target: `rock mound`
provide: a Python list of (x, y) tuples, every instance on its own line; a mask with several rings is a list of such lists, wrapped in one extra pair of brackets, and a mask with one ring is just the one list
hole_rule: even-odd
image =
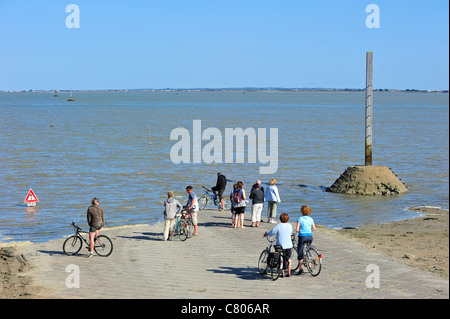
[(354, 195), (391, 195), (404, 193), (408, 191), (407, 187), (400, 181), (388, 167), (384, 166), (349, 166), (344, 172), (326, 191), (338, 193), (342, 193)]

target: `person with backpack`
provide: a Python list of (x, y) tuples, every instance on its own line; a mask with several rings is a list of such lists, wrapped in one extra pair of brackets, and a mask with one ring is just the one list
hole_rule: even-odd
[(243, 187), (244, 185), (242, 181), (238, 181), (240, 182), (237, 182), (236, 187), (233, 192), (232, 199), (233, 208), (235, 213), (235, 217), (234, 228), (245, 228), (244, 225), (244, 216), (246, 204), (246, 195), (245, 191)]

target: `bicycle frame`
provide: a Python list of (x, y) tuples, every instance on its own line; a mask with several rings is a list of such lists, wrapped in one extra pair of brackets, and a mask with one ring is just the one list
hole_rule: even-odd
[[(192, 237), (192, 233), (189, 232), (189, 226), (193, 226), (192, 221), (191, 212), (189, 211), (183, 210), (182, 214), (177, 214), (177, 219), (175, 224), (174, 233), (174, 237), (175, 235), (179, 236), (182, 241), (186, 240), (188, 238)], [(182, 238), (183, 232), (186, 236), (187, 237)], [(180, 221), (183, 221), (183, 224), (181, 225)]]
[[(72, 256), (77, 254), (82, 248), (84, 243), (87, 249), (90, 250), (90, 240), (85, 238), (82, 234), (86, 234), (89, 232), (83, 231), (72, 221), (72, 225), (75, 231), (75, 234), (71, 235), (64, 241), (63, 246), (63, 250), (67, 255)], [(96, 253), (100, 256), (105, 257), (109, 256), (113, 250), (113, 244), (111, 240), (108, 236), (104, 235), (99, 235), (95, 237), (94, 244), (94, 249)]]
[[(312, 246), (312, 242), (308, 242), (303, 244), (303, 266), (307, 268), (311, 275), (315, 277), (319, 275), (321, 270), (322, 260), (322, 254), (318, 251), (316, 247)], [(315, 252), (311, 255), (310, 252)], [(318, 267), (318, 270), (316, 271), (316, 267)], [(315, 255), (315, 259), (314, 257), (313, 255)], [(314, 267), (311, 266), (314, 265)]]
[(204, 186), (201, 188), (205, 189), (205, 193), (200, 196), (199, 197), (199, 209), (202, 210), (204, 209), (210, 200), (212, 200), (213, 204), (219, 209), (224, 209), (228, 206), (227, 202), (223, 199), (224, 205), (224, 207), (222, 207), (222, 202), (219, 198), (218, 194), (210, 193), (213, 191), (212, 190)]
[[(303, 246), (303, 255), (305, 256), (307, 255), (307, 251), (312, 248), (313, 249), (314, 249), (318, 252), (317, 248), (313, 246), (312, 247), (312, 243), (305, 243)], [(318, 253), (318, 256), (321, 261), (322, 255), (323, 254)]]
[(216, 199), (217, 195), (213, 194), (212, 195), (209, 193), (213, 191), (209, 189), (204, 186), (201, 187), (205, 189), (205, 194), (209, 196), (211, 199), (212, 200), (213, 200), (214, 205), (218, 206), (217, 205), (217, 203)]
[[(84, 242), (87, 246), (89, 249), (90, 245), (90, 241), (86, 240), (82, 234), (88, 234), (90, 233), (86, 231), (82, 231), (81, 228), (74, 224), (76, 223), (72, 222), (72, 225), (75, 229), (76, 230), (75, 235), (79, 236)], [(94, 240), (95, 242), (97, 238), (95, 236)]]
[[(274, 243), (276, 239), (271, 239), (267, 236), (268, 243), (269, 241), (269, 246), (262, 252), (260, 258), (258, 262), (258, 269), (261, 275), (262, 274), (267, 274), (267, 270), (270, 269), (271, 271), (272, 280), (277, 280), (280, 275), (282, 269), (283, 271), (284, 269), (284, 263), (288, 261), (285, 255), (283, 250), (279, 251), (276, 250), (278, 249), (272, 249), (272, 247), (275, 247)], [(280, 262), (278, 263), (276, 267), (271, 267), (268, 262), (269, 262), (268, 258), (271, 253), (276, 253), (280, 255)], [(262, 269), (261, 265), (264, 264), (266, 268)]]
[[(177, 216), (174, 228), (174, 236), (179, 234), (181, 230), (180, 225), (179, 227), (179, 223), (181, 215), (177, 213), (176, 218)], [(170, 237), (170, 232), (169, 235)]]

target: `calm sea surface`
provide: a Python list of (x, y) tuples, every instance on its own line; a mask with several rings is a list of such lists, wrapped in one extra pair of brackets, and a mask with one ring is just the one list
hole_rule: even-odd
[[(449, 94), (376, 93), (374, 99), (373, 164), (390, 166), (409, 187), (409, 192), (404, 195), (387, 197), (357, 197), (324, 192), (349, 165), (364, 164), (364, 93), (275, 93), (209, 92), (93, 92), (73, 94), (77, 102), (67, 102), (68, 94), (60, 93), (58, 98), (49, 93), (0, 93), (0, 241), (23, 240), (38, 242), (61, 237), (72, 232), (70, 224), (73, 220), (86, 228), (86, 211), (92, 197), (99, 197), (106, 216), (107, 227), (161, 221), (165, 194), (172, 189), (184, 205), (186, 199), (185, 186), (192, 184), (198, 196), (202, 193), (201, 185), (214, 186), (217, 172), (223, 172), (230, 181), (243, 180), (247, 191), (257, 178), (267, 184), (272, 177), (276, 177), (282, 201), (278, 212), (288, 212), (294, 221), (302, 204), (311, 206), (316, 223), (332, 227), (343, 227), (415, 217), (405, 208), (425, 205), (449, 208)], [(174, 164), (170, 158), (170, 150), (176, 142), (170, 140), (171, 131), (179, 127), (186, 128), (193, 138), (193, 120), (202, 120), (202, 130), (211, 127), (219, 129), (224, 136), (225, 128), (279, 128), (279, 169), (275, 175), (259, 175), (259, 168), (263, 163), (225, 164)], [(33, 189), (40, 201), (34, 209), (26, 207), (23, 202), (29, 188)], [(227, 194), (231, 189), (232, 182), (228, 182)]]

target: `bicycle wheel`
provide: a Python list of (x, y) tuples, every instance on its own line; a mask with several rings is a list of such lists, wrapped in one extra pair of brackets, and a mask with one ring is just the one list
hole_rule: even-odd
[(291, 271), (297, 271), (299, 267), (298, 252), (297, 248), (297, 244), (296, 243), (292, 249), (291, 264)]
[(109, 237), (108, 237), (104, 235), (99, 235), (96, 239), (94, 249), (97, 254), (98, 255), (102, 257), (106, 257), (110, 255), (111, 254), (113, 250), (113, 246), (112, 242)]
[(81, 250), (82, 246), (82, 239), (77, 235), (72, 235), (65, 240), (63, 244), (63, 250), (65, 254), (71, 256), (71, 255), (75, 255)]
[(291, 270), (294, 271), (298, 270), (299, 266), (298, 253), (298, 243), (297, 236), (293, 235), (291, 235), (292, 244), (293, 244), (291, 260)]
[(186, 226), (186, 234), (187, 238), (191, 238), (193, 236), (194, 230), (194, 225), (192, 219), (193, 218), (189, 218), (191, 217), (187, 218), (185, 222)]
[(279, 265), (278, 267), (274, 268), (270, 268), (271, 270), (271, 276), (273, 281), (275, 281), (280, 277), (282, 269), (281, 271), (281, 269)]
[(177, 225), (178, 233), (178, 237), (179, 237), (181, 241), (185, 241), (188, 237), (187, 236), (187, 229), (186, 224), (184, 220), (179, 220), (178, 224)]
[(271, 276), (273, 281), (277, 280), (280, 276), (282, 272), (281, 259), (284, 256), (280, 256), (280, 260), (277, 266), (278, 267), (271, 268), (273, 267), (270, 267), (271, 271)]
[(267, 267), (268, 269), (267, 261), (268, 253), (267, 249), (265, 250), (263, 250), (259, 258), (258, 263), (258, 270), (260, 274), (267, 274)]
[(206, 194), (202, 196), (198, 199), (199, 209), (200, 210), (206, 209), (205, 208), (208, 202), (208, 198)]
[(306, 253), (304, 257), (304, 264), (310, 273), (314, 277), (319, 275), (321, 270), (321, 266), (322, 262), (321, 263), (321, 258), (317, 250), (313, 247), (309, 247), (306, 251)]

